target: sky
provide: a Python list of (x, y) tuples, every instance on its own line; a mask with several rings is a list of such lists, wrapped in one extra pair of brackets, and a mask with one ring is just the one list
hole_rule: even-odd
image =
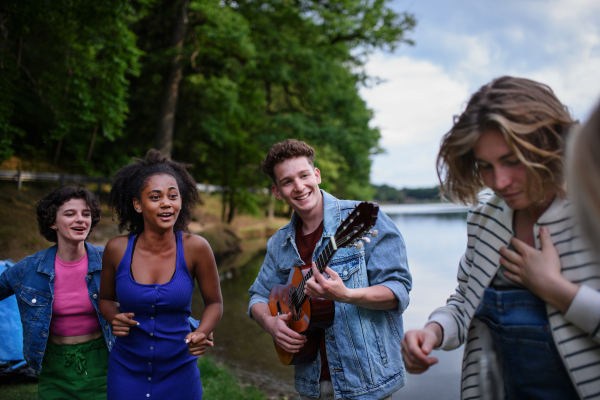
[(471, 0), (393, 0), (391, 6), (395, 11), (413, 13), (417, 20), (417, 28), (408, 36), (415, 41), (415, 46), (400, 45), (393, 53), (380, 51), (373, 53), (366, 65), (367, 73), (383, 79), (383, 83), (370, 88), (360, 88), (360, 94), (375, 115), (370, 125), (379, 128), (382, 135), (380, 143), (386, 153), (372, 157), (371, 181), (376, 184), (387, 184), (398, 188), (409, 187), (430, 187), (438, 184), (435, 162), (441, 138), (452, 127), (452, 117), (462, 112), (471, 94), (496, 77), (507, 75), (529, 78), (549, 85), (563, 104), (567, 105), (575, 118), (584, 123), (600, 99), (600, 0), (513, 0), (493, 1)]

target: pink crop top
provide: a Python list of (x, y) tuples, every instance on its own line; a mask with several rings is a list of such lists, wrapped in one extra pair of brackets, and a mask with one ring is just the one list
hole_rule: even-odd
[(57, 254), (55, 263), (54, 301), (52, 307), (52, 316), (50, 326), (50, 333), (55, 335), (64, 336), (76, 336), (89, 334), (102, 329), (101, 328), (96, 311), (89, 297), (86, 278), (88, 269), (88, 259), (87, 254), (79, 260), (71, 262), (66, 262), (60, 259)]

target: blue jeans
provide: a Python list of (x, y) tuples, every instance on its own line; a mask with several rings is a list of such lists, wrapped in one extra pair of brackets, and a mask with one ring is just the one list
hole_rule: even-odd
[(549, 325), (545, 303), (528, 290), (519, 290), (497, 291), (491, 288), (486, 288), (480, 306), (474, 316), (487, 325), (491, 332), (494, 344), (503, 362), (504, 383), (506, 398), (511, 400), (530, 399), (556, 400), (571, 399), (578, 399), (579, 397), (568, 375), (553, 340)]

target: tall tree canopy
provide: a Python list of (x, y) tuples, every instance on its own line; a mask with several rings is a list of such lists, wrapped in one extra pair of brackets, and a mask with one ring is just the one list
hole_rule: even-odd
[[(0, 82), (12, 95), (0, 100), (0, 126), (9, 141), (0, 143), (0, 157), (13, 151), (19, 154), (35, 153), (44, 148), (43, 156), (53, 158), (58, 150), (75, 158), (78, 164), (104, 175), (117, 169), (126, 157), (142, 155), (157, 143), (166, 143), (174, 159), (191, 162), (196, 180), (224, 186), (223, 207), (225, 219), (231, 220), (239, 208), (251, 210), (256, 199), (248, 195), (248, 188), (259, 188), (271, 185), (258, 167), (270, 145), (290, 137), (306, 141), (317, 149), (317, 165), (324, 174), (323, 188), (341, 197), (368, 198), (374, 193), (369, 183), (371, 156), (379, 152), (380, 131), (368, 125), (373, 115), (357, 92), (360, 86), (369, 82), (362, 66), (373, 49), (392, 50), (401, 43), (413, 44), (406, 36), (416, 25), (413, 16), (391, 10), (388, 0), (239, 0), (157, 0), (150, 3), (113, 0), (95, 6), (89, 15), (76, 0), (49, 3), (55, 9), (59, 3), (69, 10), (48, 23), (49, 5), (41, 0), (28, 8), (15, 0), (1, 9), (3, 25), (11, 31), (0, 48), (3, 65), (11, 74)], [(44, 64), (57, 63), (52, 84), (42, 79)], [(35, 18), (62, 34), (42, 40), (44, 30)], [(53, 46), (62, 50), (46, 60), (46, 48)], [(95, 132), (100, 132), (92, 156), (87, 157)], [(27, 49), (27, 63), (18, 60), (21, 49)], [(20, 41), (33, 44), (21, 48)], [(25, 86), (28, 95), (20, 94)], [(77, 62), (78, 68), (67, 67)]]

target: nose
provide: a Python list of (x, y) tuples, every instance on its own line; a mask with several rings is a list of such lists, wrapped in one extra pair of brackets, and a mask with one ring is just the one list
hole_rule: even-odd
[(504, 168), (500, 167), (495, 170), (495, 174), (494, 179), (495, 189), (500, 190), (502, 190), (506, 188), (511, 184), (512, 180), (512, 179), (509, 172)]

